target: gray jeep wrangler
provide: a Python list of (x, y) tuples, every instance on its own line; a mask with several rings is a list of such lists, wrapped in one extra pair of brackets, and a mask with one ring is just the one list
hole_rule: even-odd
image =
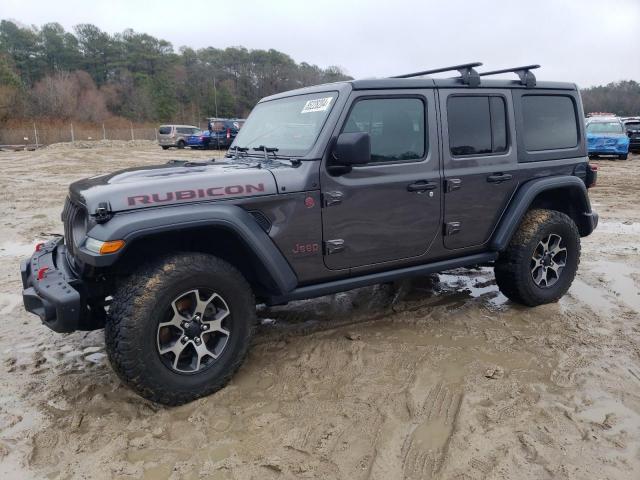
[[(275, 305), (458, 267), (494, 263), (497, 286), (511, 301), (531, 306), (557, 301), (569, 288), (578, 268), (581, 237), (591, 234), (599, 217), (592, 211), (586, 189), (594, 184), (596, 172), (588, 166), (581, 98), (575, 84), (537, 81), (530, 66), (478, 74), (475, 63), (388, 78), (350, 81), (317, 86), (269, 96), (258, 103), (223, 160), (201, 162), (177, 161), (80, 180), (71, 185), (62, 215), (65, 236), (37, 246), (32, 256), (21, 264), (24, 306), (57, 333), (104, 328), (108, 358), (120, 378), (143, 397), (174, 406), (214, 392), (225, 385), (244, 360), (256, 321), (256, 303)], [(459, 77), (443, 79), (421, 78), (426, 74), (458, 70)], [(518, 74), (519, 80), (486, 80), (484, 76), (508, 72)]]

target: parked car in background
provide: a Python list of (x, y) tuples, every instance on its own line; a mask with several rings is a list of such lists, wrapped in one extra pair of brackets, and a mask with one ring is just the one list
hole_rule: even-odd
[(630, 117), (623, 120), (624, 127), (627, 135), (629, 138), (629, 151), (636, 153), (640, 153), (640, 117)]
[(208, 144), (206, 144), (204, 148), (213, 148), (217, 149), (229, 147), (242, 127), (245, 121), (244, 119), (236, 119), (208, 118)]
[(626, 160), (628, 156), (629, 146), (630, 141), (625, 131), (622, 121), (617, 117), (593, 117), (586, 120), (586, 129), (587, 145), (589, 158), (594, 158), (600, 155), (611, 155), (616, 156), (620, 159)]
[(163, 150), (165, 150), (171, 147), (175, 147), (181, 149), (187, 147), (187, 137), (201, 131), (198, 127), (187, 125), (161, 125), (158, 130), (158, 141)]
[(205, 149), (209, 148), (210, 138), (210, 131), (203, 131), (199, 130), (194, 133), (190, 135), (186, 138), (186, 142), (187, 146), (193, 149)]

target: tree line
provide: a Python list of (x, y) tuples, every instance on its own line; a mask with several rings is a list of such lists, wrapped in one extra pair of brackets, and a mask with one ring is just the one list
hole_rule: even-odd
[[(323, 68), (303, 62), (298, 63), (286, 54), (275, 50), (251, 50), (241, 47), (195, 49), (183, 46), (176, 52), (171, 42), (128, 29), (120, 33), (110, 34), (91, 24), (79, 24), (70, 33), (57, 23), (49, 23), (40, 27), (20, 25), (3, 19), (0, 23), (0, 122), (23, 119), (75, 120), (97, 123), (120, 118), (138, 122), (161, 122), (176, 121), (199, 124), (205, 116), (244, 117), (261, 97), (295, 88), (350, 78), (337, 66)], [(631, 79), (581, 90), (585, 112), (602, 111), (626, 115), (640, 115), (640, 84)]]
[(620, 116), (640, 116), (640, 84), (632, 80), (627, 80), (623, 81), (615, 82), (602, 86), (597, 86), (581, 90), (583, 105), (585, 113), (592, 112), (605, 112), (614, 113)]
[(158, 122), (177, 121), (197, 123), (207, 116), (244, 117), (261, 97), (286, 90), (350, 78), (337, 66), (323, 68), (303, 62), (297, 63), (287, 54), (274, 50), (249, 50), (243, 47), (193, 49), (181, 46), (176, 53), (171, 42), (128, 29), (120, 33), (110, 34), (91, 24), (79, 24), (70, 33), (57, 23), (49, 23), (40, 27), (20, 25), (4, 19), (0, 23), (0, 121), (24, 118), (43, 118), (99, 122), (118, 117), (138, 122), (153, 121)]

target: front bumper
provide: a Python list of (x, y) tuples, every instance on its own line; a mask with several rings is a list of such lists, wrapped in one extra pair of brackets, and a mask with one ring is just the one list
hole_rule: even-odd
[(87, 310), (83, 306), (83, 299), (78, 289), (82, 283), (74, 274), (67, 261), (66, 250), (62, 237), (47, 242), (29, 258), (21, 261), (21, 274), (23, 286), (23, 302), (26, 310), (39, 316), (43, 323), (56, 332), (71, 332), (79, 329)]
[(595, 155), (623, 155), (628, 153), (629, 147), (629, 143), (616, 143), (614, 144), (606, 144), (588, 145), (588, 154)]

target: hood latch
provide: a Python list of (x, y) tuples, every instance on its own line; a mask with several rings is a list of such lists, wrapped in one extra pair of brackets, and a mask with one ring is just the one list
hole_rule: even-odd
[(111, 210), (110, 205), (106, 202), (102, 202), (98, 204), (98, 205), (95, 211), (95, 216), (96, 222), (100, 224), (108, 222), (112, 218), (113, 214)]

